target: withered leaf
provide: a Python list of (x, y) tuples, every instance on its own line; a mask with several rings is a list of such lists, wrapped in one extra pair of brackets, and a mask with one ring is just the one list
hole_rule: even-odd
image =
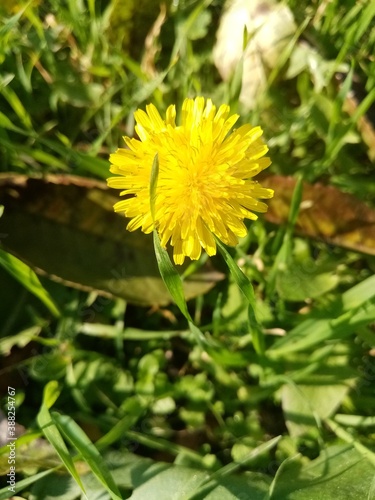
[[(327, 186), (319, 183), (313, 184), (304, 183), (303, 196), (299, 214), (295, 229), (299, 234), (324, 240), (325, 242), (375, 256), (375, 211), (352, 195), (343, 192), (332, 186)], [(274, 175), (262, 179), (262, 185), (275, 189), (275, 197), (268, 202), (269, 208), (264, 217), (270, 222), (279, 225), (287, 221), (291, 199), (296, 181), (293, 177), (286, 177)]]
[[(87, 290), (96, 290), (103, 294), (123, 297), (131, 303), (149, 305), (165, 305), (171, 300), (159, 273), (153, 248), (152, 235), (146, 235), (139, 231), (131, 233), (126, 230), (127, 220), (113, 212), (113, 205), (119, 198), (102, 182), (84, 178), (64, 175), (49, 175), (43, 178), (30, 178), (26, 176), (3, 174), (0, 178), (0, 204), (6, 207), (0, 221), (1, 243), (6, 250), (20, 258), (36, 270), (68, 285)], [(208, 266), (184, 281), (185, 294), (188, 299), (206, 292), (223, 276)]]

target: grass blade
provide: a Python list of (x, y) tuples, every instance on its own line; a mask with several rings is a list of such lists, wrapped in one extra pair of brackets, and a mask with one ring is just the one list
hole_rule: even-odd
[(372, 276), (352, 288), (343, 294), (337, 304), (332, 307), (325, 318), (317, 317), (311, 317), (306, 319), (290, 331), (288, 335), (276, 342), (268, 352), (273, 357), (277, 357), (283, 354), (287, 355), (291, 353), (306, 349), (312, 346), (331, 339), (341, 339), (350, 334), (362, 325), (366, 325), (375, 320), (375, 295), (374, 288), (375, 276)]
[[(23, 489), (28, 487), (35, 483), (42, 478), (51, 474), (56, 471), (60, 467), (56, 467), (38, 473), (21, 480), (17, 481), (17, 494), (19, 494)], [(15, 497), (10, 497), (12, 494), (9, 489), (9, 485), (0, 490), (0, 500), (5, 500), (11, 498), (18, 499), (23, 498), (19, 496)]]
[(260, 325), (257, 320), (256, 315), (256, 301), (253, 287), (250, 281), (233, 259), (222, 243), (216, 238), (216, 242), (220, 252), (229, 268), (231, 274), (237, 285), (247, 300), (249, 305), (248, 308), (248, 315), (249, 323), (252, 335), (252, 339), (255, 351), (260, 355), (264, 354), (265, 348), (264, 335)]
[(157, 262), (162, 279), (174, 301), (186, 319), (192, 323), (192, 319), (188, 310), (186, 301), (184, 295), (181, 278), (171, 261), (167, 251), (161, 246), (160, 239), (155, 229), (153, 234), (154, 240), (154, 245)]
[(43, 303), (55, 317), (60, 317), (61, 314), (50, 295), (41, 284), (37, 276), (33, 270), (23, 262), (0, 248), (0, 265), (5, 269), (30, 292), (43, 302)]
[(52, 381), (45, 385), (42, 405), (37, 417), (37, 421), (46, 438), (54, 448), (56, 452), (69, 472), (77, 483), (83, 493), (86, 495), (84, 487), (69, 452), (63, 439), (50, 414), (49, 409), (52, 406), (59, 395), (58, 384), (56, 381)]
[(113, 500), (121, 500), (121, 495), (115, 482), (98, 450), (83, 431), (73, 419), (66, 415), (62, 415), (54, 411), (51, 416), (54, 422), (58, 427), (61, 433), (67, 438), (80, 454), (83, 459), (89, 466), (95, 476), (108, 492)]
[(299, 176), (294, 189), (288, 216), (287, 226), (283, 238), (282, 244), (275, 257), (274, 262), (269, 274), (267, 282), (267, 294), (271, 295), (275, 289), (277, 276), (280, 269), (287, 265), (287, 261), (292, 252), (292, 238), (294, 229), (298, 216), (303, 193), (303, 180), (302, 176)]
[(375, 466), (375, 453), (358, 441), (352, 434), (348, 432), (336, 422), (330, 419), (326, 419), (326, 423), (337, 436), (341, 439), (348, 443), (353, 445), (362, 456), (368, 460), (371, 464)]

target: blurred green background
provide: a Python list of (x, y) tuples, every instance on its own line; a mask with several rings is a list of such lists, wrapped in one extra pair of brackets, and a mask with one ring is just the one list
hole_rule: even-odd
[[(27, 2), (2, 0), (0, 7), (0, 166), (0, 283), (1, 425), (0, 471), (3, 480), (0, 499), (16, 496), (5, 481), (10, 470), (7, 419), (15, 410), (17, 441), (16, 478), (18, 498), (61, 500), (123, 498), (155, 500), (184, 499), (371, 499), (375, 497), (374, 469), (375, 401), (375, 257), (375, 110), (375, 2), (347, 1), (176, 0), (163, 2), (152, 0), (38, 0)], [(262, 126), (273, 164), (259, 180), (276, 191), (267, 213), (248, 225), (249, 233), (230, 253), (253, 284), (265, 351), (257, 355), (247, 315), (247, 304), (220, 255), (180, 268), (191, 317), (204, 335), (197, 339), (171, 299), (160, 277), (150, 235), (125, 232), (126, 222), (112, 211), (118, 195), (102, 182), (109, 176), (108, 155), (123, 145), (122, 135), (134, 136), (134, 111), (152, 101), (163, 114), (170, 103), (179, 107), (185, 98), (200, 95), (231, 106), (231, 112), (240, 114), (239, 122)]]

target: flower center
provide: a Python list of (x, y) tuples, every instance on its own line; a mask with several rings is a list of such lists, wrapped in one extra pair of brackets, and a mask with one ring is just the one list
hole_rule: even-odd
[(201, 204), (206, 195), (207, 189), (207, 183), (209, 182), (209, 178), (205, 174), (205, 169), (203, 164), (199, 162), (191, 168), (186, 170), (185, 179), (183, 180), (184, 190), (184, 194), (188, 203), (193, 207), (199, 210), (201, 208)]

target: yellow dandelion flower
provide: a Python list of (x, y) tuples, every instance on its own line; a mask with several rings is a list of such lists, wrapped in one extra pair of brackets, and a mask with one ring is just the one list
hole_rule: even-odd
[[(195, 260), (200, 257), (202, 248), (211, 256), (217, 253), (214, 235), (227, 245), (234, 246), (238, 243), (238, 238), (247, 234), (244, 218), (257, 219), (253, 211), (265, 212), (268, 206), (260, 200), (273, 197), (273, 190), (264, 188), (252, 178), (272, 163), (265, 155), (268, 149), (261, 139), (262, 128), (244, 125), (229, 133), (240, 116), (230, 114), (230, 106), (222, 105), (217, 109), (209, 98), (206, 103), (203, 97), (192, 99), (186, 99), (182, 105), (181, 124), (176, 126), (176, 110), (174, 105), (168, 107), (164, 120), (153, 104), (146, 106), (146, 112), (139, 110), (135, 111), (136, 129), (139, 139), (124, 137), (128, 149), (121, 148), (110, 156), (111, 172), (120, 176), (108, 178), (108, 185), (113, 188), (122, 189), (121, 194), (127, 198), (115, 204), (114, 209), (131, 219), (127, 226), (128, 230), (133, 231), (140, 228), (145, 234), (157, 229), (163, 248), (169, 241), (173, 248), (173, 256), (175, 264), (183, 264), (185, 257)], [(157, 153), (160, 160), (155, 202), (155, 219), (153, 220), (150, 207), (150, 177), (154, 158)]]

